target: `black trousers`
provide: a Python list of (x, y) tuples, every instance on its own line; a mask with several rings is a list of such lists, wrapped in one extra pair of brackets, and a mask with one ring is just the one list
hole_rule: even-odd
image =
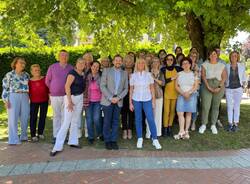
[(133, 128), (134, 116), (134, 112), (130, 111), (129, 106), (129, 94), (127, 94), (123, 100), (123, 106), (121, 110), (121, 114), (122, 126), (122, 130), (128, 130), (128, 129), (132, 130)]
[(38, 116), (38, 111), (40, 110), (39, 118), (38, 129), (38, 135), (43, 135), (44, 130), (45, 126), (45, 124), (48, 108), (48, 102), (44, 102), (42, 103), (30, 103), (30, 129), (31, 137), (35, 137), (36, 135), (36, 128)]

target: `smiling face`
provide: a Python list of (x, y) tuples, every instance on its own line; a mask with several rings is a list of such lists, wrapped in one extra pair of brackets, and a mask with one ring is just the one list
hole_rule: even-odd
[(63, 64), (66, 64), (68, 62), (68, 58), (69, 56), (67, 52), (63, 51), (62, 50), (59, 54), (59, 62)]
[(216, 51), (212, 51), (209, 56), (210, 61), (217, 61), (218, 56), (217, 55)]
[(167, 57), (166, 60), (167, 66), (172, 66), (174, 62), (174, 60), (173, 55), (172, 57), (171, 55)]
[(159, 69), (160, 67), (160, 62), (159, 58), (153, 58), (153, 63), (152, 61), (151, 68), (154, 69)]
[(113, 61), (113, 63), (114, 67), (118, 69), (119, 68), (122, 66), (122, 62), (123, 62), (121, 57), (117, 56), (116, 56)]
[(15, 70), (18, 71), (23, 71), (25, 69), (26, 63), (23, 59), (18, 59), (15, 65)]
[(191, 63), (187, 60), (186, 60), (182, 61), (182, 63), (181, 67), (182, 67), (184, 71), (190, 71), (191, 65)]
[(91, 67), (91, 71), (93, 75), (94, 73), (94, 75), (98, 73), (100, 68), (100, 64), (96, 62), (94, 62)]
[(86, 61), (85, 60), (81, 58), (82, 59), (78, 59), (75, 66), (76, 70), (81, 71), (83, 71), (85, 69), (86, 65)]
[(230, 56), (230, 61), (232, 64), (236, 64), (238, 62), (238, 58), (239, 56), (237, 52), (232, 52)]
[(31, 73), (33, 77), (39, 78), (41, 75), (41, 70), (39, 66), (33, 66), (35, 67), (31, 67)]

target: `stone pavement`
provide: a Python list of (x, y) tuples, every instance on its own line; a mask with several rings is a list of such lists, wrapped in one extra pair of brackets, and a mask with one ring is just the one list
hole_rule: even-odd
[(245, 149), (233, 151), (199, 152), (179, 153), (164, 151), (123, 150), (115, 151), (109, 151), (102, 149), (98, 149), (87, 147), (80, 149), (73, 149), (66, 146), (63, 152), (52, 158), (48, 155), (52, 146), (44, 143), (39, 144), (26, 143), (16, 146), (9, 146), (5, 143), (0, 143), (0, 183), (79, 183), (144, 183), (158, 183), (176, 183), (180, 184), (193, 183), (243, 183), (250, 184), (250, 149)]

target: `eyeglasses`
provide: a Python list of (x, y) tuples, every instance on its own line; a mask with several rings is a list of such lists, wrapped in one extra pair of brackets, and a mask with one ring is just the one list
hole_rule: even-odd
[(168, 58), (165, 60), (172, 61), (174, 60), (172, 58)]

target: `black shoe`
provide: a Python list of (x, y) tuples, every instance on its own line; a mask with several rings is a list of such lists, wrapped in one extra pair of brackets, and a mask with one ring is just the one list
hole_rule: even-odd
[(239, 131), (239, 130), (238, 126), (234, 125), (232, 126), (232, 130), (230, 131), (235, 132)]
[(94, 143), (94, 139), (88, 139), (88, 143), (89, 145), (93, 145)]
[(104, 137), (103, 136), (100, 136), (96, 138), (100, 140), (103, 141), (104, 141)]
[(112, 150), (112, 146), (110, 142), (106, 142), (105, 144), (105, 148), (108, 150)]
[(59, 153), (59, 151), (52, 152), (51, 150), (50, 155), (52, 157), (56, 156), (57, 153)]
[(117, 142), (111, 142), (111, 146), (113, 150), (119, 150), (119, 146), (118, 146)]
[(56, 140), (56, 138), (52, 138), (52, 139), (51, 143), (54, 144), (55, 144)]
[(226, 131), (231, 132), (232, 132), (233, 126), (232, 125), (228, 125), (225, 129)]
[(163, 132), (163, 136), (166, 137), (168, 136), (168, 128), (165, 128), (164, 126)]
[(79, 145), (68, 145), (73, 148), (81, 149), (81, 146)]
[(173, 137), (172, 129), (173, 128), (169, 126), (167, 129), (168, 129), (168, 135), (169, 137)]

